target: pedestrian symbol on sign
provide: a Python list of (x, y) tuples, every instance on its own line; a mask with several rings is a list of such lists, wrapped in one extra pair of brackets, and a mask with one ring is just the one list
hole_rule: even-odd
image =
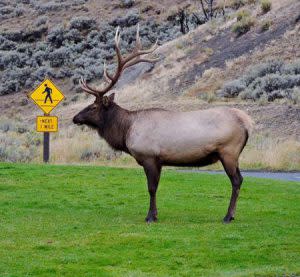
[(44, 103), (47, 103), (47, 99), (49, 98), (50, 102), (53, 103), (51, 95), (52, 93), (52, 89), (50, 87), (49, 88), (47, 84), (44, 84), (45, 88), (45, 89), (42, 94), (47, 93), (45, 98)]

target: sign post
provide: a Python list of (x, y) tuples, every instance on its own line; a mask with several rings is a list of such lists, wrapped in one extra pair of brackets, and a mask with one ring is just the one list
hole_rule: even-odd
[(49, 162), (50, 150), (50, 133), (48, 132), (44, 132), (43, 145), (43, 160), (46, 164), (47, 163)]
[(45, 163), (49, 162), (50, 154), (50, 132), (58, 132), (58, 118), (55, 116), (50, 116), (50, 112), (64, 99), (64, 95), (54, 84), (51, 80), (47, 79), (39, 85), (29, 96), (38, 107), (44, 112), (44, 116), (37, 116), (36, 121), (36, 128), (37, 132), (44, 132), (43, 147), (43, 160)]

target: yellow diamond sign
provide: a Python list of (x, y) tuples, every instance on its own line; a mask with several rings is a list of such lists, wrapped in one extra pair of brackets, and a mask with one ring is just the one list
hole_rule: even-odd
[(57, 88), (51, 80), (47, 79), (41, 83), (29, 96), (34, 102), (45, 114), (49, 114), (64, 98), (64, 96), (61, 91)]

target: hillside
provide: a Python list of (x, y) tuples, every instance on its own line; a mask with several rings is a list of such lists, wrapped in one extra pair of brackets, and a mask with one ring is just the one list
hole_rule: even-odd
[[(123, 162), (127, 157), (113, 152), (90, 131), (72, 125), (71, 118), (82, 108), (93, 101), (91, 97), (82, 94), (76, 83), (81, 75), (95, 86), (100, 85), (104, 59), (110, 61), (109, 69), (113, 71), (113, 37), (116, 25), (122, 25), (123, 48), (128, 51), (132, 48), (136, 24), (140, 22), (143, 45), (148, 46), (157, 38), (161, 47), (156, 51), (161, 60), (152, 67), (146, 64), (127, 70), (117, 86), (117, 102), (127, 108), (161, 107), (178, 110), (191, 110), (229, 104), (247, 111), (256, 121), (256, 129), (242, 158), (242, 165), (247, 168), (290, 169), (300, 169), (299, 153), (300, 149), (300, 29), (299, 18), (300, 2), (295, 0), (271, 1), (271, 9), (263, 13), (260, 1), (225, 1), (225, 16), (218, 15), (211, 21), (197, 26), (192, 19), (193, 12), (201, 17), (201, 9), (197, 1), (152, 1), (150, 5), (142, 1), (79, 1), (22, 1), (23, 4), (14, 4), (10, 1), (2, 2), (1, 10), (10, 8), (11, 12), (2, 13), (0, 71), (2, 83), (0, 107), (2, 113), (0, 122), (2, 149), (0, 160), (39, 160), (38, 151), (31, 144), (37, 144), (39, 150), (41, 136), (34, 133), (34, 117), (41, 113), (26, 99), (26, 94), (34, 89), (35, 85), (49, 75), (67, 96), (66, 102), (53, 112), (59, 116), (61, 132), (53, 136), (53, 162)], [(185, 9), (189, 21), (190, 31), (182, 35), (176, 15), (180, 7)], [(17, 155), (11, 153), (17, 144), (19, 150)], [(22, 8), (24, 13), (18, 16), (17, 10)], [(223, 1), (216, 1), (218, 6), (222, 6)], [(11, 54), (22, 53), (18, 57)]]

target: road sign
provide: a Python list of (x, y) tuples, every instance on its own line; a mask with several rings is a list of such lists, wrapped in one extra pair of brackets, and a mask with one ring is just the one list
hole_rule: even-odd
[(36, 121), (36, 131), (39, 132), (57, 132), (58, 130), (58, 118), (55, 116), (37, 116)]
[(49, 114), (64, 98), (64, 96), (62, 92), (48, 79), (47, 79), (41, 83), (29, 96), (34, 102), (45, 114)]

